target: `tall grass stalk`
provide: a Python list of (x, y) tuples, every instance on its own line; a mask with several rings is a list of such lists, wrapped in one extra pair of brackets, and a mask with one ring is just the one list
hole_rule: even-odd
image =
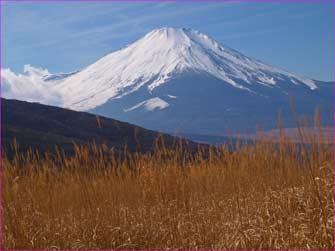
[(334, 246), (333, 146), (324, 140), (317, 116), (315, 125), (320, 127), (319, 133), (298, 130), (303, 143), (307, 136), (307, 144), (298, 144), (292, 141), (281, 130), (279, 140), (264, 139), (255, 140), (253, 144), (246, 144), (241, 140), (234, 146), (225, 145), (215, 148), (206, 148), (199, 146), (197, 153), (187, 151), (187, 147), (177, 143), (173, 149), (165, 147), (162, 139), (157, 139), (155, 151), (147, 154), (129, 154), (126, 147), (122, 153), (93, 143), (87, 147), (75, 146), (75, 155), (67, 157), (59, 150), (53, 155), (42, 155), (31, 150), (24, 154), (17, 153), (11, 161), (3, 155), (3, 249), (10, 249), (278, 249), (317, 249), (332, 250)]

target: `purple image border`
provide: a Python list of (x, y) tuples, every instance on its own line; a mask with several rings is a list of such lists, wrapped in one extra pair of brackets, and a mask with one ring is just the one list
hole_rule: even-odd
[(303, 3), (304, 2), (316, 3), (321, 2), (335, 2), (335, 0), (0, 0), (0, 2), (64, 2), (62, 3), (69, 2), (116, 2), (120, 3), (125, 2), (153, 2), (151, 3), (158, 2), (169, 2), (173, 3), (184, 2), (204, 2), (202, 3), (209, 2), (261, 2), (295, 2), (295, 3), (299, 2)]
[[(253, 3), (262, 2), (281, 2), (288, 3), (292, 2), (299, 3), (297, 2), (303, 3), (307, 2), (309, 3), (330, 2), (334, 2), (334, 35), (335, 33), (335, 0), (180, 0), (176, 1), (170, 0), (0, 0), (0, 136), (0, 199), (0, 251), (6, 249), (3, 249), (2, 218), (2, 160), (2, 130), (1, 126), (2, 112), (1, 106), (2, 107), (1, 101), (2, 93), (1, 73), (2, 59), (2, 3), (5, 2), (54, 2), (52, 3), (58, 2), (62, 3), (71, 2), (105, 2), (116, 2), (120, 3), (125, 2), (129, 3), (134, 2), (153, 2), (172, 2), (170, 3), (186, 2), (190, 3), (195, 2), (199, 3), (201, 2), (205, 3), (206, 2), (250, 2), (248, 3), (255, 2)], [(333, 143), (335, 143), (335, 131), (334, 127), (335, 123), (335, 100), (334, 98), (333, 109)], [(334, 202), (335, 200), (335, 163), (334, 165), (334, 185), (333, 190)], [(334, 213), (333, 219), (334, 225), (334, 232), (333, 241), (335, 241), (335, 210)], [(335, 49), (334, 51), (334, 82), (335, 80)], [(82, 249), (79, 251), (108, 251), (106, 250), (88, 250)], [(335, 98), (335, 88), (333, 85), (333, 93)], [(250, 251), (248, 250), (239, 250), (242, 251)], [(335, 150), (334, 152), (334, 160), (335, 158)], [(34, 251), (26, 249), (26, 251)], [(316, 250), (308, 250), (311, 251), (318, 251)], [(38, 251), (40, 250), (33, 250)]]

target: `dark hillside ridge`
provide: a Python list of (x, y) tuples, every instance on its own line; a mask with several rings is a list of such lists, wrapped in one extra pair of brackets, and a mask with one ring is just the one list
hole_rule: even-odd
[[(165, 134), (149, 130), (127, 123), (83, 112), (78, 112), (66, 109), (45, 105), (15, 100), (10, 100), (2, 98), (1, 100), (2, 118), (1, 122), (2, 136), (2, 148), (8, 155), (13, 154), (12, 146), (15, 138), (21, 152), (25, 152), (30, 148), (43, 152), (54, 152), (56, 145), (67, 154), (72, 154), (74, 144), (84, 145), (91, 142), (95, 142), (99, 145), (103, 143), (117, 151), (124, 149), (125, 144), (130, 152), (146, 152), (154, 149), (155, 143), (158, 137), (162, 137), (166, 147), (172, 147), (182, 139)], [(182, 142), (195, 149), (198, 145), (190, 141), (182, 140)]]

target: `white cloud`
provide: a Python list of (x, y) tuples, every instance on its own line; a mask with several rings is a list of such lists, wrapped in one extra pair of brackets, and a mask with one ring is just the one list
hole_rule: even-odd
[(43, 77), (50, 75), (49, 71), (45, 69), (40, 68), (36, 68), (29, 65), (24, 65), (24, 74), (17, 74), (9, 69), (1, 69), (1, 79), (2, 97), (10, 99), (15, 99), (28, 101), (33, 102), (37, 102), (46, 104), (59, 105), (61, 100), (59, 95), (54, 91), (50, 87), (49, 83), (43, 80)]

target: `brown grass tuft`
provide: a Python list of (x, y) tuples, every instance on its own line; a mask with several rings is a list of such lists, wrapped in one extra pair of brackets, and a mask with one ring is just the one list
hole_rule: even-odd
[[(251, 146), (238, 142), (233, 152), (228, 145), (207, 150), (199, 148), (198, 154), (186, 154), (184, 150), (177, 147), (173, 150), (166, 149), (163, 143), (157, 143), (158, 147), (154, 152), (146, 155), (124, 153), (118, 154), (105, 147), (100, 148), (95, 145), (88, 147), (76, 147), (76, 155), (72, 157), (65, 157), (61, 154), (42, 157), (32, 151), (24, 155), (17, 154), (12, 162), (4, 157), (2, 161), (3, 169), (3, 249), (301, 249), (334, 249), (333, 194), (333, 146), (317, 138), (314, 133), (310, 136), (308, 145), (298, 145), (282, 134), (277, 143), (268, 139), (256, 141)], [(300, 136), (305, 137), (301, 131)]]

